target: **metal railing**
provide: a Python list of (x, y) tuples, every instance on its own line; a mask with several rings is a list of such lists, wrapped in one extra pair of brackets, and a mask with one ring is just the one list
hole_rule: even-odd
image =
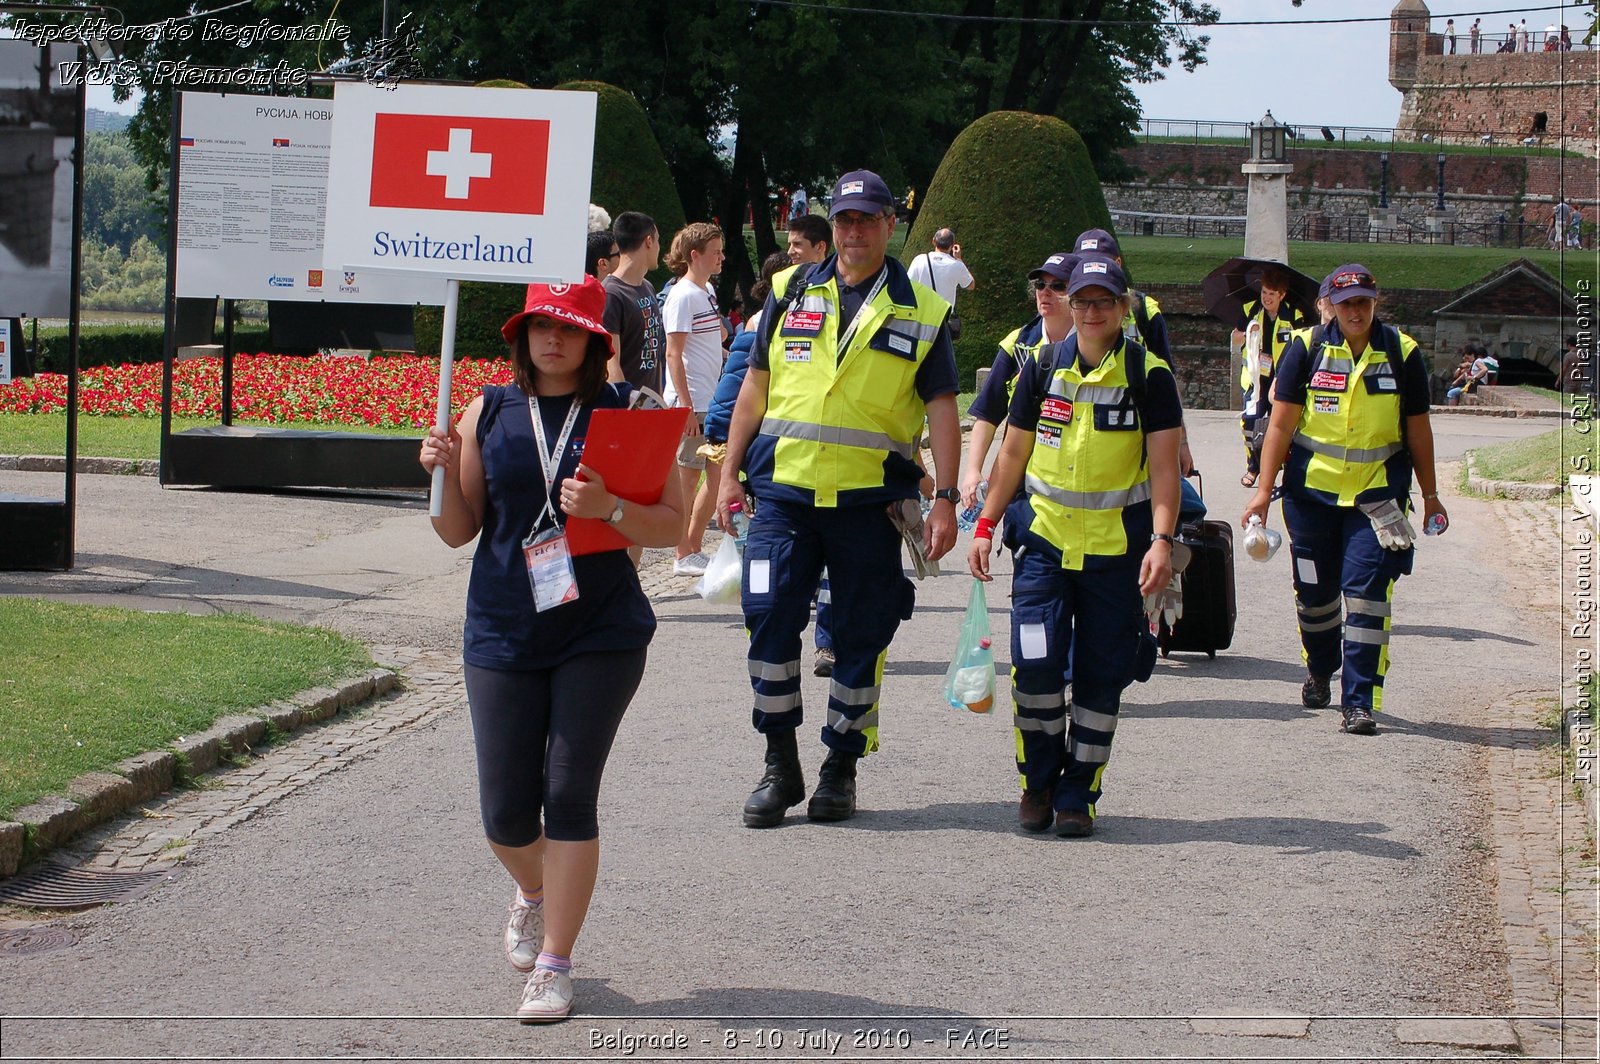
[[(1554, 153), (1563, 146), (1560, 133), (1544, 132), (1530, 135), (1529, 130), (1435, 129), (1400, 133), (1392, 128), (1348, 126), (1328, 126), (1309, 124), (1285, 124), (1289, 147), (1307, 149), (1334, 146), (1383, 151), (1398, 147), (1410, 151), (1451, 153), (1462, 147), (1471, 147), (1473, 154), (1493, 154)], [(1142, 144), (1154, 141), (1249, 146), (1249, 123), (1203, 120), (1143, 119), (1135, 135)]]

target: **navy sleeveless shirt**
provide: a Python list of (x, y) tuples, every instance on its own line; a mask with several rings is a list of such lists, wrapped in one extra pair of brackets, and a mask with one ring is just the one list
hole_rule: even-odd
[[(546, 495), (527, 396), (514, 385), (486, 387), (477, 432), (486, 484), (484, 519), (471, 569), (464, 634), (464, 661), (478, 667), (515, 671), (549, 669), (577, 654), (643, 648), (650, 643), (657, 623), (626, 550), (602, 551), (573, 559), (579, 598), (542, 613), (536, 612), (521, 544), (545, 508)], [(625, 408), (632, 388), (625, 384), (607, 384), (593, 403), (581, 407), (568, 446), (558, 460), (556, 485), (576, 474), (593, 408)], [(548, 446), (554, 446), (569, 408), (570, 396), (537, 398)]]

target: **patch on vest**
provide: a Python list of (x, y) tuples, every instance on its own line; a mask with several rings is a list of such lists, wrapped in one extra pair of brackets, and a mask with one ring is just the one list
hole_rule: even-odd
[(1313, 397), (1313, 406), (1314, 412), (1324, 414), (1336, 414), (1340, 408), (1341, 397), (1337, 395), (1318, 395)]
[(888, 331), (885, 338), (889, 351), (906, 356), (913, 355), (915, 350), (915, 342), (912, 338), (896, 332)]
[(1069, 401), (1053, 397), (1046, 397), (1041, 406), (1040, 417), (1062, 422), (1069, 425), (1073, 417), (1073, 404)]
[(1041, 422), (1037, 425), (1036, 438), (1038, 443), (1054, 449), (1060, 449), (1063, 432), (1063, 426)]
[(808, 363), (811, 359), (811, 341), (786, 341), (784, 347), (785, 361), (789, 363)]
[(820, 332), (825, 317), (824, 313), (799, 310), (790, 310), (785, 316), (782, 327), (785, 332), (816, 333)]
[(1345, 391), (1347, 386), (1348, 374), (1320, 370), (1312, 374), (1309, 384), (1309, 388), (1341, 392)]

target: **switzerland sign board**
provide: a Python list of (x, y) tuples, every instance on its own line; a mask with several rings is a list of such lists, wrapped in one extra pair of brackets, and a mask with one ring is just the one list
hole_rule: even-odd
[(582, 278), (597, 98), (593, 93), (401, 84), (392, 90), (353, 82), (336, 86), (325, 242), (328, 259), (350, 269), (399, 270), (465, 280), (516, 282), (574, 282)]

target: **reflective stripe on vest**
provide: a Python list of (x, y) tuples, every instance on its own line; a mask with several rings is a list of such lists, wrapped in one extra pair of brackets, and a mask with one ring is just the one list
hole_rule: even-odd
[(911, 460), (914, 450), (914, 444), (898, 442), (884, 433), (830, 426), (818, 425), (769, 417), (764, 417), (759, 432), (768, 435), (798, 440), (880, 450), (892, 450)]
[(1043, 496), (1065, 507), (1086, 510), (1119, 510), (1129, 505), (1147, 500), (1152, 496), (1148, 479), (1130, 488), (1099, 492), (1077, 492), (1056, 488), (1030, 474), (1025, 477), (1025, 486), (1030, 493)]
[(1294, 443), (1316, 453), (1344, 462), (1358, 462), (1362, 463), (1381, 462), (1401, 450), (1400, 445), (1395, 443), (1376, 448), (1350, 448), (1313, 439), (1301, 431), (1297, 431), (1292, 439)]

